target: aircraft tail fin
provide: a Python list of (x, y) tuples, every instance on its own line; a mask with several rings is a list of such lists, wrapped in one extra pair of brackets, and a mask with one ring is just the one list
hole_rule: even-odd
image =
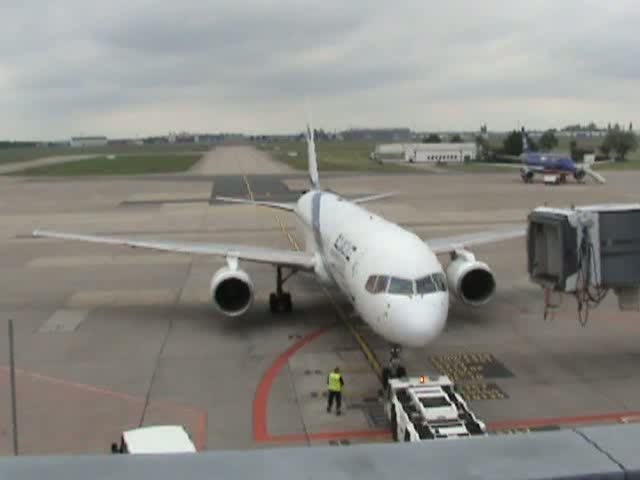
[(313, 129), (310, 121), (307, 125), (307, 130), (306, 135), (308, 150), (308, 169), (309, 179), (313, 189), (320, 189), (317, 161), (316, 150), (315, 146)]
[(523, 149), (523, 153), (525, 153), (529, 152), (529, 147), (527, 139), (527, 136), (524, 127), (522, 127), (521, 132), (522, 141)]

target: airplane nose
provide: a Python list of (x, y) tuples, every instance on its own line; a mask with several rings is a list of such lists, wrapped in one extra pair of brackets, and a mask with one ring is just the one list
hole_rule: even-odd
[(399, 343), (405, 346), (412, 347), (423, 347), (437, 338), (442, 332), (445, 326), (447, 318), (449, 305), (447, 293), (433, 293), (428, 295), (415, 297), (409, 302), (405, 303), (398, 313), (403, 317), (398, 320), (398, 324), (402, 323), (405, 327), (402, 332), (402, 336)]

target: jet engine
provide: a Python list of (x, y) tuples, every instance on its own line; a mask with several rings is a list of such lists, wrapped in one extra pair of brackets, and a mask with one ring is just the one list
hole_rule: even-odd
[(533, 171), (526, 169), (522, 168), (520, 171), (522, 180), (526, 183), (533, 181), (534, 173)]
[(486, 263), (477, 261), (475, 257), (471, 252), (464, 250), (456, 250), (452, 255), (452, 260), (447, 267), (446, 271), (449, 289), (453, 294), (463, 302), (468, 305), (477, 306), (485, 304), (493, 297), (496, 288), (496, 284), (494, 276)]
[(217, 271), (212, 278), (210, 286), (210, 297), (215, 305), (223, 314), (233, 317), (242, 315), (249, 309), (253, 302), (254, 296), (254, 286), (248, 274), (244, 271), (240, 269), (232, 269), (226, 266)]
[(584, 178), (586, 174), (586, 171), (582, 169), (577, 169), (574, 174), (574, 178), (578, 181), (582, 181)]

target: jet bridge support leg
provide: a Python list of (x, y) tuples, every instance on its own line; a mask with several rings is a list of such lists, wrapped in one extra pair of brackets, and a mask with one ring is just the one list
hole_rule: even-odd
[(292, 311), (292, 306), (291, 293), (283, 291), (283, 284), (297, 272), (294, 268), (288, 275), (283, 277), (282, 268), (281, 266), (276, 266), (276, 292), (271, 292), (269, 299), (269, 304), (271, 313), (275, 313), (284, 312), (288, 313)]

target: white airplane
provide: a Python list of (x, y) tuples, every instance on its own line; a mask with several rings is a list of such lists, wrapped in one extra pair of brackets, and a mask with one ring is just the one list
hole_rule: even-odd
[[(119, 245), (178, 253), (224, 256), (228, 263), (213, 275), (210, 285), (210, 299), (223, 314), (234, 317), (244, 314), (252, 305), (254, 298), (254, 285), (248, 273), (239, 267), (239, 261), (264, 263), (274, 265), (277, 271), (276, 292), (270, 294), (269, 302), (271, 313), (292, 311), (291, 295), (283, 290), (283, 283), (296, 272), (310, 272), (324, 285), (337, 287), (352, 305), (358, 315), (377, 333), (393, 345), (391, 355), (394, 375), (403, 376), (404, 370), (398, 363), (399, 347), (422, 347), (438, 337), (447, 322), (450, 292), (464, 303), (473, 306), (483, 305), (493, 297), (496, 287), (495, 278), (487, 264), (479, 261), (464, 247), (520, 237), (526, 233), (526, 226), (517, 226), (495, 231), (433, 239), (427, 243), (413, 233), (363, 208), (360, 204), (394, 195), (390, 192), (368, 196), (350, 201), (334, 193), (321, 190), (319, 181), (313, 132), (307, 127), (310, 189), (294, 203), (281, 203), (222, 197), (217, 197), (220, 201), (257, 205), (288, 211), (297, 216), (305, 242), (305, 251), (275, 249), (243, 245), (207, 244), (108, 237), (35, 230), (33, 236)], [(435, 255), (449, 252), (451, 259), (445, 270)], [(291, 271), (287, 277), (282, 277), (285, 268)]]

